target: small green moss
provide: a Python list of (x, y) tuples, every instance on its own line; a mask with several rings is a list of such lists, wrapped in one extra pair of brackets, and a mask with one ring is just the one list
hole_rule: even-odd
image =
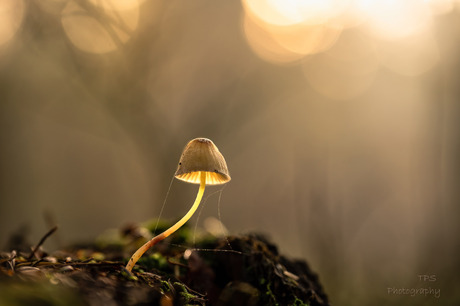
[(278, 301), (277, 303), (276, 297), (271, 289), (270, 284), (271, 283), (267, 283), (266, 289), (267, 289), (266, 293), (265, 294), (269, 296), (274, 302), (276, 306), (279, 306)]
[(304, 302), (305, 301), (300, 300), (296, 295), (295, 298), (295, 299), (293, 304), (291, 305), (296, 306), (309, 306), (309, 304)]
[(144, 267), (148, 270), (154, 269), (163, 270), (167, 269), (169, 267), (167, 259), (161, 254), (157, 252), (148, 256), (144, 256), (140, 258), (138, 262), (139, 264), (140, 265)]
[(162, 285), (162, 289), (161, 287), (162, 294), (165, 294), (167, 292), (174, 292), (174, 289), (172, 285), (169, 281), (160, 280), (160, 281)]
[(138, 281), (138, 278), (134, 275), (125, 270), (122, 270), (121, 273), (122, 276), (127, 279), (133, 281)]
[(175, 281), (174, 285), (180, 287), (181, 289), (182, 290), (178, 293), (184, 298), (184, 302), (187, 303), (191, 302), (192, 301), (197, 298), (197, 296), (193, 294), (190, 293), (186, 287), (182, 283), (176, 282)]

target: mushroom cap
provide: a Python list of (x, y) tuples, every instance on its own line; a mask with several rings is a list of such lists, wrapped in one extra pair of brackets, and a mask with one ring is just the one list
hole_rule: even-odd
[(205, 138), (197, 138), (190, 141), (183, 150), (175, 176), (178, 179), (189, 183), (200, 184), (200, 172), (206, 172), (206, 185), (214, 185), (225, 184), (231, 180), (225, 159), (213, 142), (209, 139)]

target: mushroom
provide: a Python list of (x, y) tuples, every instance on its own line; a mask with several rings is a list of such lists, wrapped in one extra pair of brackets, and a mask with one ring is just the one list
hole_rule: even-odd
[(146, 243), (135, 252), (130, 259), (126, 267), (127, 271), (131, 271), (134, 266), (139, 259), (145, 252), (156, 244), (172, 234), (188, 221), (198, 207), (200, 203), (205, 190), (205, 185), (218, 185), (228, 183), (231, 179), (227, 167), (226, 161), (216, 146), (210, 139), (204, 138), (197, 138), (190, 141), (183, 150), (178, 167), (175, 173), (175, 178), (186, 182), (200, 185), (195, 201), (189, 211), (176, 223), (162, 233), (156, 236)]

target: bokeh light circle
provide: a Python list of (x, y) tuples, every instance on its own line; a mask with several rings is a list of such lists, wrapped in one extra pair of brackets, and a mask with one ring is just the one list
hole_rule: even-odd
[(14, 37), (21, 25), (24, 17), (25, 9), (25, 5), (23, 0), (0, 0), (0, 46), (4, 45), (10, 41)]

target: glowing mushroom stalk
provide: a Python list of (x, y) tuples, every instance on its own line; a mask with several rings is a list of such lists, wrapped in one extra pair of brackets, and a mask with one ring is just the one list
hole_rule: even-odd
[(126, 267), (127, 271), (131, 271), (135, 264), (143, 254), (157, 243), (169, 236), (177, 230), (189, 220), (200, 204), (206, 185), (214, 185), (225, 184), (231, 180), (227, 167), (226, 161), (218, 149), (212, 141), (206, 138), (197, 138), (190, 141), (184, 149), (180, 159), (178, 167), (175, 174), (175, 178), (186, 182), (200, 185), (195, 201), (190, 209), (185, 216), (181, 218), (178, 222), (162, 233), (156, 236), (146, 243), (135, 252), (130, 259)]

